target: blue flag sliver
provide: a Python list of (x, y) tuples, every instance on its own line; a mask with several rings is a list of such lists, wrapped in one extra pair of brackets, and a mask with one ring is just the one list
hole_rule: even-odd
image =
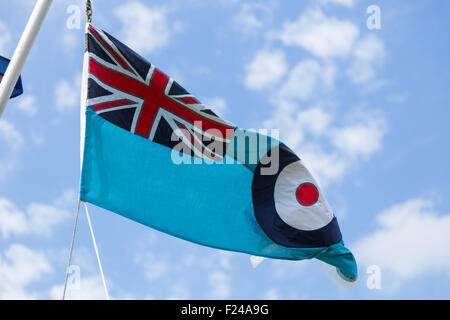
[[(0, 56), (0, 83), (2, 79), (10, 62), (10, 60), (4, 57)], [(13, 98), (18, 96), (22, 94), (23, 92), (23, 88), (21, 78), (20, 76), (14, 88), (10, 98)]]

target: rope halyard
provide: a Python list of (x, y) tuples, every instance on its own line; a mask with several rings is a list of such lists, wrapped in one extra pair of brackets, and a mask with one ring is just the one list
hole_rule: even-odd
[(79, 198), (78, 203), (73, 232), (71, 244), (69, 253), (69, 257), (67, 266), (63, 292), (62, 300), (65, 300), (66, 296), (67, 286), (68, 284), (69, 272), (71, 264), (75, 238), (77, 227), (79, 215), (80, 208), (81, 204), (83, 204), (85, 211), (88, 223), (96, 256), (104, 289), (105, 295), (107, 300), (110, 300), (110, 298), (104, 275), (99, 253), (90, 217), (86, 203)]
[(93, 14), (91, 0), (87, 0), (86, 3), (86, 10), (87, 22), (90, 23), (91, 23), (92, 19), (92, 12)]
[(81, 202), (79, 199), (78, 204), (75, 219), (74, 227), (72, 237), (68, 261), (65, 278), (63, 293), (62, 300), (65, 300), (68, 279), (69, 275), (69, 271), (71, 264), (73, 250), (77, 227), (78, 221), (79, 213)]
[(88, 208), (86, 202), (82, 201), (80, 202), (82, 202), (84, 206), (87, 219), (91, 235), (94, 248), (96, 255), (99, 268), (102, 281), (106, 298), (107, 300), (111, 300), (109, 294), (104, 275), (102, 265), (99, 254), (97, 244), (95, 238), (89, 213)]

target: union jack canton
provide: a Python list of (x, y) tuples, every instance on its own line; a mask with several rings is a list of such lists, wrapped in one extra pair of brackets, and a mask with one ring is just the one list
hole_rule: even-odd
[[(220, 118), (176, 82), (112, 36), (101, 30), (89, 25), (87, 36), (87, 48), (89, 55), (88, 90), (87, 107), (91, 107), (104, 119), (130, 132), (172, 148), (181, 143), (184, 146), (180, 150), (193, 156), (218, 161), (222, 159), (233, 134), (235, 126)], [(220, 148), (214, 147), (217, 143), (222, 144)]]

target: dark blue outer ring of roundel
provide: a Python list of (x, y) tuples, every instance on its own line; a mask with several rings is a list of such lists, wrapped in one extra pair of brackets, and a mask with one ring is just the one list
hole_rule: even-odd
[[(335, 216), (330, 223), (320, 229), (309, 231), (300, 230), (290, 226), (281, 219), (276, 210), (274, 195), (275, 184), (279, 175), (286, 166), (292, 163), (300, 160), (287, 146), (281, 144), (275, 148), (279, 148), (279, 168), (276, 174), (272, 175), (261, 175), (261, 171), (262, 163), (269, 163), (263, 159), (259, 162), (254, 173), (252, 184), (252, 193), (255, 218), (261, 227), (270, 239), (276, 243), (287, 247), (302, 248), (308, 248), (327, 247), (340, 241), (342, 236)], [(270, 156), (270, 151), (265, 157)]]
[[(23, 88), (21, 78), (19, 75), (18, 81), (17, 81), (10, 98), (13, 98), (18, 96), (22, 94), (23, 92)], [(0, 56), (0, 75), (3, 76), (4, 76), (5, 73), (8, 66), (10, 62), (10, 60), (4, 57)]]

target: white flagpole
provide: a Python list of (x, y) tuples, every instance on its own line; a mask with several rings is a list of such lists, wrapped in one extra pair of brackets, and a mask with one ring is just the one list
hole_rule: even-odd
[(86, 203), (87, 202), (82, 201), (83, 204), (85, 209), (86, 216), (87, 218), (90, 231), (94, 248), (96, 255), (99, 268), (104, 289), (105, 295), (107, 300), (110, 300), (110, 298), (105, 279), (103, 271), (102, 265), (99, 254), (95, 238), (90, 217)]
[(33, 44), (45, 18), (48, 11), (52, 3), (52, 0), (38, 0), (30, 17), (9, 65), (3, 78), (0, 84), (0, 118), (15, 86)]

